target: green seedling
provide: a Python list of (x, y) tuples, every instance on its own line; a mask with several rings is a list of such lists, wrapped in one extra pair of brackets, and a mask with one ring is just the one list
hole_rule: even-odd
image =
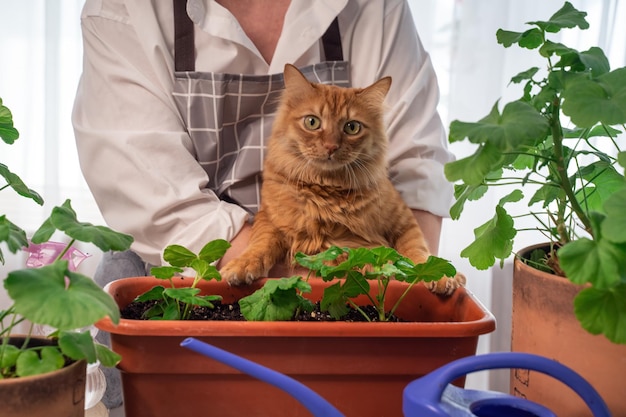
[[(360, 296), (366, 296), (377, 311), (379, 321), (389, 321), (402, 301), (413, 286), (420, 281), (427, 282), (437, 280), (445, 276), (455, 276), (456, 270), (448, 261), (432, 256), (423, 264), (415, 264), (409, 259), (402, 256), (395, 250), (387, 247), (350, 249), (333, 246), (327, 250), (315, 255), (296, 254), (295, 258), (296, 262), (324, 280), (336, 282), (325, 289), (320, 305), (322, 311), (326, 311), (334, 318), (339, 320), (346, 315), (351, 307), (361, 313), (367, 321), (372, 321), (355, 299)], [(301, 295), (310, 291), (310, 287), (302, 277), (296, 277), (284, 278), (276, 282), (269, 281), (260, 289), (250, 296), (240, 300), (241, 311), (247, 320), (291, 320), (302, 308), (306, 311), (312, 309), (312, 304)], [(389, 309), (386, 304), (386, 295), (389, 284), (393, 279), (410, 283), (403, 294)], [(373, 279), (378, 282), (378, 292), (370, 295), (370, 283)], [(345, 258), (343, 262), (336, 261)]]
[[(178, 245), (170, 245), (164, 251), (163, 259), (171, 265), (151, 268), (151, 274), (158, 279), (169, 281), (169, 287), (157, 286), (138, 296), (135, 301), (139, 302), (156, 301), (155, 305), (144, 313), (144, 317), (149, 319), (172, 320), (188, 320), (194, 306), (200, 306), (214, 308), (213, 302), (221, 300), (221, 296), (213, 295), (199, 295), (200, 291), (196, 286), (202, 280), (209, 281), (213, 279), (220, 281), (221, 275), (213, 263), (221, 258), (229, 247), (230, 243), (221, 239), (208, 242), (197, 255), (185, 247)], [(175, 276), (185, 272), (185, 268), (190, 268), (196, 272), (190, 287), (176, 288), (172, 279)]]

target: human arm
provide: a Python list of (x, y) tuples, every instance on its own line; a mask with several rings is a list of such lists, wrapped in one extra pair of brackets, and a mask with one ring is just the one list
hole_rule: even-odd
[(438, 253), (439, 244), (442, 221), (442, 217), (433, 214), (427, 211), (421, 210), (412, 210), (413, 214), (421, 228), (425, 238), (426, 242), (431, 254), (436, 256)]

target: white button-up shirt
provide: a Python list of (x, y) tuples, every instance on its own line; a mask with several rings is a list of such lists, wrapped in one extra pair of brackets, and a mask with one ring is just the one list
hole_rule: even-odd
[[(87, 0), (82, 15), (84, 46), (84, 68), (76, 98), (73, 119), (80, 162), (86, 180), (106, 221), (111, 227), (135, 236), (133, 248), (145, 261), (158, 265), (164, 248), (170, 244), (181, 244), (197, 251), (211, 239), (233, 239), (249, 217), (243, 208), (219, 200), (214, 193), (206, 188), (207, 174), (196, 161), (190, 139), (172, 96), (174, 77), (174, 37), (172, 0)], [(267, 63), (230, 12), (212, 0), (188, 0), (188, 12), (195, 25), (196, 71), (263, 75), (282, 72), (285, 62), (304, 67), (324, 59), (320, 39), (332, 20), (338, 15), (344, 58), (350, 62), (352, 87), (365, 87), (385, 76), (392, 76), (393, 83), (386, 99), (388, 124), (390, 177), (410, 207), (446, 217), (452, 198), (452, 188), (443, 175), (443, 165), (453, 158), (446, 148), (445, 131), (436, 110), (439, 97), (435, 74), (429, 57), (419, 41), (408, 5), (402, 0), (293, 0), (286, 14), (281, 35), (271, 63)]]

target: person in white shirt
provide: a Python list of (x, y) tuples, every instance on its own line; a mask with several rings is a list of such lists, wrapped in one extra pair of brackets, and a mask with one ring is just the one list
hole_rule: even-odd
[[(81, 18), (84, 43), (84, 65), (72, 116), (79, 158), (84, 176), (109, 227), (133, 235), (132, 252), (104, 255), (94, 279), (101, 285), (116, 278), (149, 274), (148, 265), (160, 265), (163, 248), (170, 244), (181, 244), (197, 252), (208, 241), (222, 237), (233, 245), (221, 262), (226, 262), (245, 248), (258, 202), (264, 146), (270, 131), (276, 100), (282, 88), (282, 71), (286, 62), (297, 66), (314, 81), (362, 88), (387, 75), (394, 79), (386, 100), (389, 144), (389, 176), (419, 221), (432, 252), (437, 254), (442, 216), (446, 216), (452, 199), (452, 187), (443, 176), (443, 165), (453, 159), (446, 146), (444, 129), (436, 109), (439, 92), (432, 64), (419, 39), (406, 0), (158, 0), (86, 0)], [(110, 408), (120, 403), (119, 382), (110, 382), (105, 401)], [(269, 275), (282, 276), (279, 269)]]
[[(269, 134), (276, 95), (280, 93), (284, 63), (291, 63), (312, 74), (312, 80), (362, 88), (387, 75), (394, 79), (388, 97), (389, 175), (425, 231), (432, 252), (437, 253), (441, 218), (448, 213), (453, 188), (443, 176), (443, 165), (453, 158), (446, 148), (444, 129), (437, 112), (438, 89), (432, 63), (420, 43), (407, 2), (400, 0), (265, 0), (191, 0), (179, 2), (187, 26), (175, 33), (173, 1), (147, 2), (140, 0), (87, 0), (82, 15), (84, 46), (84, 66), (72, 116), (82, 171), (105, 219), (112, 228), (134, 235), (133, 251), (144, 262), (159, 266), (163, 249), (170, 244), (181, 244), (198, 251), (207, 241), (221, 237), (234, 244), (224, 261), (240, 252), (245, 245), (256, 208), (265, 137)], [(339, 48), (338, 56), (326, 57), (324, 35)], [(175, 58), (188, 61), (188, 67), (176, 69)], [(179, 53), (174, 52), (177, 33), (179, 38)]]

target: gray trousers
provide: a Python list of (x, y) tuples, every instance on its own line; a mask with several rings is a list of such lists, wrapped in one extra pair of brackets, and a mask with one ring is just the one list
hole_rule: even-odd
[[(147, 265), (137, 254), (131, 251), (126, 251), (122, 252), (105, 252), (95, 272), (94, 280), (99, 286), (103, 287), (110, 282), (114, 281), (121, 278), (143, 276), (148, 274)], [(103, 397), (102, 401), (108, 409), (113, 409), (121, 405), (123, 401), (121, 378), (119, 370), (114, 368), (101, 367), (106, 378), (107, 388)], [(110, 334), (105, 332), (99, 331), (96, 337), (97, 341), (105, 345), (110, 347)]]

